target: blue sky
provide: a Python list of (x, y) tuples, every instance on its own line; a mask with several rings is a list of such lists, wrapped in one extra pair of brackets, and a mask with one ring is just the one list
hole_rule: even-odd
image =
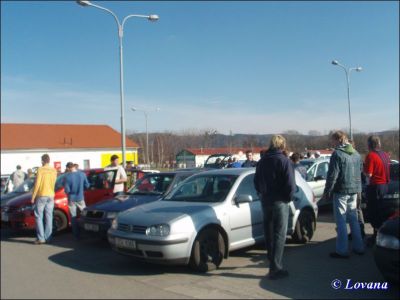
[[(345, 72), (330, 62), (335, 58), (348, 67), (363, 66), (363, 72), (351, 72), (351, 102), (353, 131), (371, 132), (398, 128), (399, 120), (399, 1), (336, 2), (204, 1), (91, 1), (115, 12), (120, 19), (129, 14), (159, 14), (160, 21), (153, 23), (137, 18), (128, 19), (124, 29), (125, 119), (127, 132), (146, 130), (143, 113), (130, 111), (131, 106), (148, 111), (149, 132), (215, 129), (221, 133), (278, 133), (294, 129), (306, 134), (310, 130), (348, 129), (348, 111)], [(117, 27), (111, 15), (92, 7), (81, 7), (73, 1), (1, 1), (1, 121), (22, 123), (107, 124), (120, 131), (119, 66)]]

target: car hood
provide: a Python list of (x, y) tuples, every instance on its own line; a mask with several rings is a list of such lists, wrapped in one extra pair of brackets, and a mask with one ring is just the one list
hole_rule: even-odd
[(28, 193), (24, 193), (20, 195), (13, 198), (7, 202), (7, 206), (18, 207), (23, 206), (29, 204), (32, 196), (32, 193), (30, 192)]
[(126, 210), (130, 208), (155, 201), (161, 199), (162, 195), (144, 195), (138, 194), (140, 195), (121, 195), (114, 198), (105, 200), (90, 206), (86, 209), (90, 210), (94, 210), (113, 211), (118, 212)]
[(2, 194), (0, 198), (1, 200), (1, 206), (5, 205), (9, 200), (13, 198), (24, 194), (28, 192), (9, 192), (11, 193), (3, 194)]
[(149, 226), (157, 224), (170, 223), (179, 219), (189, 216), (191, 217), (194, 223), (197, 223), (197, 219), (216, 219), (216, 215), (213, 206), (208, 203), (178, 202), (174, 201), (158, 201), (128, 210), (119, 214), (118, 219), (118, 223), (130, 224), (140, 226)]

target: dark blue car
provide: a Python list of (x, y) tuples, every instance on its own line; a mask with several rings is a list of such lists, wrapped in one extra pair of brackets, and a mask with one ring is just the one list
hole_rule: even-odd
[(122, 195), (116, 196), (115, 198), (109, 199), (99, 202), (84, 209), (79, 220), (79, 226), (83, 229), (85, 233), (105, 237), (107, 236), (107, 231), (111, 226), (112, 220), (116, 217), (119, 212), (147, 203), (153, 202), (159, 200), (182, 181), (196, 172), (197, 171), (192, 170), (190, 171), (179, 171), (156, 173), (148, 174), (138, 180), (135, 184), (129, 191)]

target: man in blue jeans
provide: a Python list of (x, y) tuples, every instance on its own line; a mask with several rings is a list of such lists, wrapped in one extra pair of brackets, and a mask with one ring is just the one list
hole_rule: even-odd
[(289, 275), (288, 271), (283, 269), (283, 265), (282, 261), (287, 232), (289, 209), (289, 204), (293, 196), (296, 189), (293, 166), (290, 160), (284, 155), (283, 151), (286, 147), (286, 140), (280, 135), (276, 135), (271, 138), (270, 147), (264, 154), (257, 165), (254, 180), (255, 187), (257, 191), (261, 196), (264, 222), (264, 233), (267, 251), (267, 256), (270, 262), (270, 271), (268, 275), (270, 279), (276, 279), (285, 277)]
[(90, 185), (85, 174), (77, 170), (75, 165), (71, 162), (69, 162), (66, 167), (70, 170), (65, 179), (64, 188), (65, 192), (68, 196), (68, 205), (71, 217), (72, 232), (75, 238), (78, 239), (80, 238), (80, 230), (76, 220), (77, 216), (77, 207), (81, 211), (86, 207), (85, 203), (84, 194), (84, 189), (90, 188)]
[(360, 227), (357, 216), (357, 194), (361, 192), (361, 174), (362, 168), (361, 157), (348, 141), (344, 132), (340, 131), (332, 132), (330, 139), (335, 147), (335, 150), (331, 156), (323, 198), (329, 199), (333, 198), (333, 209), (337, 228), (336, 251), (329, 254), (333, 258), (349, 258), (348, 241), (348, 237), (346, 220), (348, 220), (350, 225), (352, 237), (352, 249), (354, 253), (360, 255), (364, 254), (364, 245), (362, 240)]

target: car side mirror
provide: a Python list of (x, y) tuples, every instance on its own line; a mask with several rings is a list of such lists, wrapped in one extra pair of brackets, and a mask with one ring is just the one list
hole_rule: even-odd
[(320, 175), (319, 175), (315, 177), (314, 180), (314, 181), (325, 180), (324, 176)]
[(249, 203), (253, 201), (253, 197), (251, 195), (245, 194), (241, 194), (237, 196), (236, 195), (235, 200), (234, 198), (236, 204), (245, 203)]

